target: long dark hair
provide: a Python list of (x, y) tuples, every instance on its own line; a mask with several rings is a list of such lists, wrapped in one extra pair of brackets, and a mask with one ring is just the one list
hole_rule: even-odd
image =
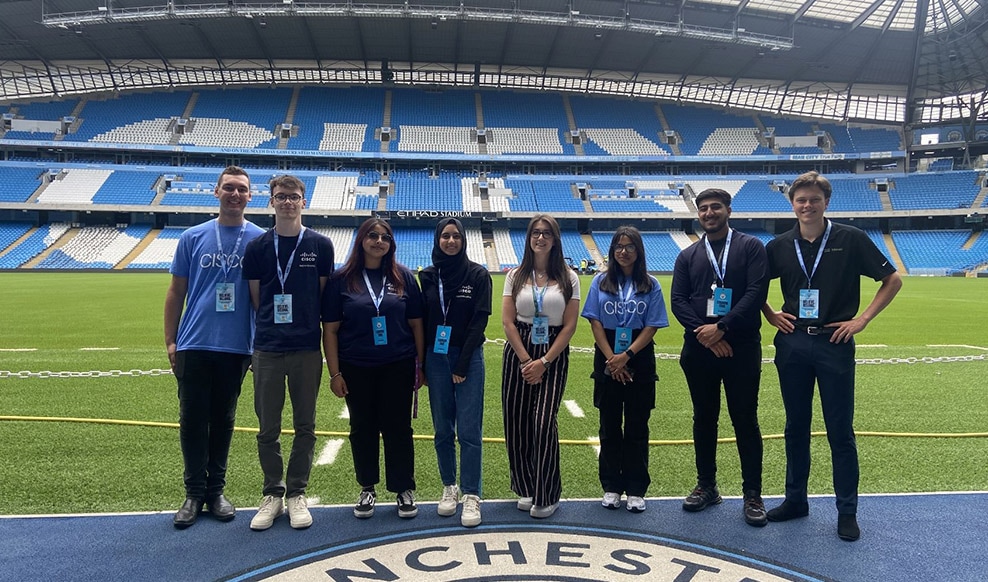
[(639, 231), (634, 226), (621, 226), (616, 229), (611, 241), (608, 253), (608, 263), (599, 286), (600, 290), (612, 294), (618, 294), (620, 289), (620, 280), (623, 276), (623, 270), (616, 260), (616, 253), (615, 248), (623, 236), (631, 240), (636, 250), (636, 258), (632, 272), (632, 280), (636, 288), (636, 293), (649, 293), (652, 289), (652, 282), (647, 271), (643, 240)]
[(545, 222), (553, 233), (553, 244), (548, 258), (547, 271), (548, 278), (556, 281), (567, 303), (572, 297), (573, 288), (569, 276), (569, 268), (566, 264), (563, 255), (560, 229), (556, 220), (548, 214), (536, 214), (529, 222), (526, 232), (525, 245), (522, 262), (515, 270), (511, 297), (515, 300), (526, 283), (529, 275), (534, 268), (534, 253), (531, 246), (531, 234), (538, 222)]
[(357, 292), (366, 291), (362, 275), (365, 265), (365, 254), (362, 243), (372, 229), (377, 226), (381, 226), (392, 238), (389, 250), (382, 258), (381, 268), (383, 273), (392, 284), (397, 295), (402, 296), (404, 288), (404, 279), (399, 268), (399, 263), (395, 260), (396, 242), (392, 228), (385, 220), (378, 218), (370, 218), (361, 224), (356, 233), (348, 260), (341, 269), (339, 276), (344, 278), (348, 292)]

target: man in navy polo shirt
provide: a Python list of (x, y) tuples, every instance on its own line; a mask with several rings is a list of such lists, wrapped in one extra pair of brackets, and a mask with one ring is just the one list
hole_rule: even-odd
[[(769, 521), (783, 521), (808, 516), (807, 487), (810, 464), (810, 426), (814, 383), (818, 384), (833, 466), (833, 477), (838, 515), (838, 536), (845, 541), (856, 541), (861, 534), (856, 519), (859, 476), (859, 465), (853, 426), (855, 362), (855, 337), (891, 302), (901, 287), (902, 281), (895, 268), (863, 231), (850, 226), (837, 224), (824, 217), (833, 190), (829, 181), (814, 171), (797, 177), (788, 192), (798, 223), (791, 231), (781, 234), (767, 245), (771, 278), (780, 278), (784, 303), (781, 311), (776, 311), (766, 302), (762, 309), (768, 322), (779, 330), (775, 338), (775, 358), (786, 415), (785, 444), (787, 461), (785, 502), (768, 512)], [(882, 283), (868, 306), (859, 316), (861, 276), (868, 276)]]
[(757, 414), (761, 366), (760, 310), (766, 300), (769, 282), (767, 256), (763, 244), (756, 238), (730, 228), (731, 194), (721, 189), (710, 188), (701, 192), (694, 200), (704, 237), (681, 252), (675, 263), (671, 294), (672, 312), (684, 328), (684, 343), (679, 361), (686, 377), (693, 405), (693, 432), (698, 484), (683, 502), (683, 510), (697, 512), (722, 501), (716, 480), (716, 457), (722, 383), (736, 438), (742, 473), (743, 518), (749, 525), (760, 527), (767, 523), (765, 508), (761, 497), (763, 445)]
[[(254, 381), (255, 410), (260, 425), (257, 438), (259, 461), (264, 474), (263, 499), (249, 527), (256, 531), (268, 529), (287, 506), (291, 528), (306, 529), (312, 522), (305, 495), (311, 468), (315, 443), (315, 410), (322, 369), (320, 311), (321, 295), (326, 282), (334, 267), (334, 250), (330, 239), (302, 226), (302, 211), (305, 206), (305, 184), (293, 176), (284, 175), (273, 178), (269, 184), (271, 193), (270, 203), (275, 209), (275, 226), (248, 246), (244, 259), (243, 276), (248, 281), (251, 299), (257, 311), (256, 326), (257, 331), (252, 362)], [(280, 442), (282, 412), (284, 407), (286, 379), (293, 412), (294, 437), (287, 469), (283, 465)]]

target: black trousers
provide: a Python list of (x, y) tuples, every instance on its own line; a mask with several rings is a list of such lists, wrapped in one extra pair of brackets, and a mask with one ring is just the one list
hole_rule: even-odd
[(176, 353), (175, 375), (178, 382), (180, 441), (184, 462), (184, 481), (187, 497), (203, 500), (212, 498), (224, 492), (228, 456), (234, 428), (237, 404), (242, 384), (250, 363), (249, 355), (200, 350), (184, 350)]
[(649, 420), (655, 397), (655, 381), (650, 378), (640, 381), (624, 384), (608, 379), (596, 381), (595, 393), (601, 394), (595, 403), (599, 410), (600, 420), (599, 424), (600, 452), (598, 463), (599, 480), (604, 491), (633, 496), (644, 497), (651, 481), (648, 468), (649, 454)]
[(761, 366), (761, 345), (757, 341), (732, 345), (733, 357), (717, 358), (712, 351), (695, 342), (687, 341), (681, 351), (680, 364), (686, 377), (693, 405), (693, 433), (698, 483), (707, 486), (716, 484), (716, 461), (721, 387), (723, 383), (728, 410), (734, 429), (742, 476), (742, 490), (761, 493), (762, 483), (763, 446), (757, 413)]
[(353, 456), (356, 481), (364, 488), (374, 487), (380, 480), (379, 458), (380, 442), (383, 436), (386, 486), (388, 491), (398, 493), (415, 488), (413, 433), (411, 424), (413, 385), (415, 378), (415, 358), (407, 358), (395, 362), (369, 367), (356, 366), (341, 360), (340, 367), (349, 392), (346, 398), (350, 416), (350, 442)]

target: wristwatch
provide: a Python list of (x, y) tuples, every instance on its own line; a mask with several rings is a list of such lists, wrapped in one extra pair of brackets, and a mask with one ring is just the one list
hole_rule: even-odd
[(727, 332), (728, 330), (727, 326), (722, 322), (724, 321), (718, 321), (716, 324), (717, 329), (721, 331), (722, 332)]
[(630, 358), (634, 357), (635, 353), (631, 348), (629, 348), (623, 353), (626, 355)]

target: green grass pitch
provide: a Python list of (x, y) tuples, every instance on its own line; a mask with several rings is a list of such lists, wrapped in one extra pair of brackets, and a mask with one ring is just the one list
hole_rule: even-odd
[[(55, 378), (15, 376), (9, 373), (167, 369), (162, 330), (162, 309), (168, 274), (101, 273), (1, 273), (0, 278), (0, 416), (42, 417), (62, 420), (0, 420), (4, 467), (0, 474), (0, 514), (20, 514), (163, 510), (176, 509), (183, 499), (182, 468), (177, 429), (177, 387), (171, 374)], [(949, 278), (907, 278), (897, 300), (858, 337), (856, 425), (862, 470), (861, 492), (898, 492), (988, 490), (988, 381), (985, 280)], [(650, 496), (684, 496), (696, 482), (691, 439), (691, 405), (677, 359), (683, 331), (670, 315), (671, 326), (656, 333), (659, 375), (658, 398), (651, 420)], [(585, 415), (576, 418), (564, 406), (559, 415), (564, 498), (597, 498), (596, 456), (587, 439), (597, 436), (597, 415), (591, 401), (591, 353), (583, 349), (573, 351), (565, 400), (573, 400)], [(346, 441), (347, 421), (339, 417), (344, 403), (329, 392), (325, 373), (319, 403), (317, 456), (330, 439), (345, 440), (335, 463), (314, 466), (308, 492), (322, 503), (352, 503), (358, 492)], [(484, 352), (487, 365), (484, 467), (484, 498), (511, 498), (500, 410), (501, 343), (489, 342)], [(231, 456), (227, 494), (236, 505), (253, 506), (259, 501), (262, 480), (256, 456), (251, 377), (243, 387)], [(781, 494), (784, 480), (783, 414), (774, 365), (764, 363), (759, 416), (765, 440), (764, 495)], [(441, 488), (432, 443), (427, 391), (421, 391), (419, 418), (414, 421), (419, 499), (437, 499)], [(740, 474), (735, 446), (725, 441), (719, 448), (719, 481), (724, 495), (740, 495)], [(829, 453), (825, 438), (814, 438), (811, 493), (832, 493)], [(495, 276), (495, 313), (488, 328), (489, 341), (503, 338), (499, 311), (503, 276)], [(590, 328), (582, 318), (572, 344), (575, 348), (592, 348)], [(733, 437), (727, 411), (722, 404), (721, 438)], [(763, 326), (764, 358), (772, 358), (771, 330)], [(135, 421), (133, 425), (93, 422), (70, 422), (63, 419), (101, 419)], [(870, 300), (878, 284), (863, 280), (863, 301)], [(773, 283), (770, 301), (779, 306), (778, 282)], [(824, 430), (817, 403), (813, 430)], [(591, 279), (581, 278), (584, 297)], [(670, 277), (659, 277), (668, 294)], [(284, 427), (292, 426), (286, 409)]]

